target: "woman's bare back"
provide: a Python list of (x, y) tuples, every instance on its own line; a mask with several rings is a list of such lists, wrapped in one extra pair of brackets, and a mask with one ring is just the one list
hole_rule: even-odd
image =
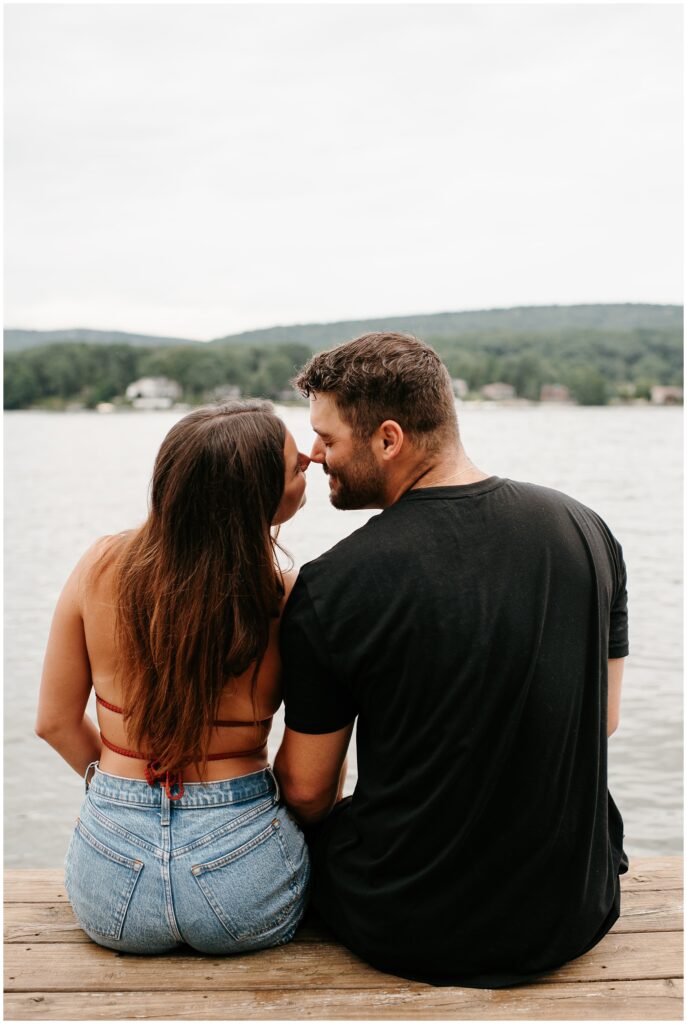
[[(268, 763), (266, 742), (271, 723), (256, 725), (251, 723), (270, 719), (281, 704), (280, 664), (278, 650), (279, 619), (271, 621), (269, 642), (257, 677), (254, 708), (251, 698), (252, 665), (241, 675), (228, 681), (216, 715), (216, 721), (246, 722), (245, 725), (218, 726), (212, 730), (207, 749), (208, 755), (226, 752), (233, 755), (258, 750), (245, 756), (236, 756), (206, 762), (204, 781), (214, 781), (243, 775), (263, 769)], [(106, 564), (102, 571), (92, 571), (98, 561), (119, 538), (103, 538), (83, 557), (79, 577), (79, 600), (93, 687), (97, 695), (109, 704), (121, 708), (123, 699), (117, 676), (118, 659), (115, 644), (114, 560)], [(138, 749), (127, 733), (123, 716), (97, 703), (98, 722), (102, 735), (114, 746), (129, 750)], [(130, 778), (145, 779), (146, 760), (126, 757), (103, 746), (99, 767), (105, 772)], [(183, 772), (184, 782), (201, 781), (197, 766), (188, 765)], [(286, 598), (295, 580), (295, 573), (285, 574)], [(145, 748), (144, 753), (156, 754)]]

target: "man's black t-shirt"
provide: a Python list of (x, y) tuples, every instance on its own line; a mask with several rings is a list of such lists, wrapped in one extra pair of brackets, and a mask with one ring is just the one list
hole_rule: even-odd
[(619, 914), (619, 872), (626, 870), (622, 820), (607, 790), (607, 660), (628, 654), (625, 568), (620, 547), (598, 515), (566, 495), (541, 487), (493, 477), (471, 485), (413, 490), (325, 554), (303, 567), (285, 610), (281, 632), (287, 726), (310, 734), (336, 731), (357, 718), (358, 781), (352, 799), (339, 806), (324, 825), (316, 849), (313, 897), (320, 914), (351, 949), (384, 970), (432, 981), (490, 987), (512, 984), (579, 955), (600, 940)]

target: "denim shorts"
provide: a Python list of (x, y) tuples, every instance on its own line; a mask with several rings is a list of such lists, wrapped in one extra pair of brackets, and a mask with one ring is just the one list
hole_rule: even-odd
[(278, 786), (270, 768), (241, 777), (204, 784), (185, 782), (182, 799), (171, 802), (161, 786), (104, 773), (97, 769), (87, 791), (66, 858), (66, 889), (79, 925), (96, 943), (117, 950), (134, 953), (160, 954), (184, 943), (204, 953), (226, 954), (284, 944), (292, 938), (305, 909), (310, 872), (309, 856), (303, 834), (280, 801)]

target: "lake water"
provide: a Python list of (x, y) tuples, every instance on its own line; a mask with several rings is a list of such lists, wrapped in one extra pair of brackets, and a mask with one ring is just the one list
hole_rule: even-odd
[[(555, 487), (593, 507), (608, 523), (623, 545), (629, 574), (631, 646), (624, 683), (621, 726), (609, 743), (610, 786), (626, 822), (626, 847), (630, 856), (681, 852), (682, 764), (682, 410), (673, 408), (630, 407), (588, 408), (540, 406), (508, 407), (465, 405), (459, 411), (463, 439), (470, 456), (483, 471)], [(60, 589), (77, 559), (97, 536), (135, 525), (145, 517), (148, 484), (156, 449), (179, 413), (61, 414), (21, 412), (5, 414), (5, 815), (5, 852), (7, 866), (60, 866), (83, 792), (82, 781), (33, 731), (40, 672), (52, 611)], [(316, 465), (308, 472), (308, 505), (283, 529), (280, 539), (299, 565), (314, 557), (367, 520), (373, 512), (339, 512), (330, 507), (325, 476)], [(280, 410), (301, 448), (308, 452), (312, 438), (306, 407)], [(278, 715), (270, 742), (272, 756), (278, 745), (284, 720)], [(355, 785), (355, 758), (353, 749), (347, 792)]]

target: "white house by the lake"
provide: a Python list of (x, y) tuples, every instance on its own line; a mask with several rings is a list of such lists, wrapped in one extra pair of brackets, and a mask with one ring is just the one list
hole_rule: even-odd
[(134, 408), (141, 409), (169, 409), (173, 403), (181, 398), (182, 390), (177, 382), (165, 377), (160, 377), (145, 377), (131, 383), (126, 390), (126, 397), (131, 401)]

